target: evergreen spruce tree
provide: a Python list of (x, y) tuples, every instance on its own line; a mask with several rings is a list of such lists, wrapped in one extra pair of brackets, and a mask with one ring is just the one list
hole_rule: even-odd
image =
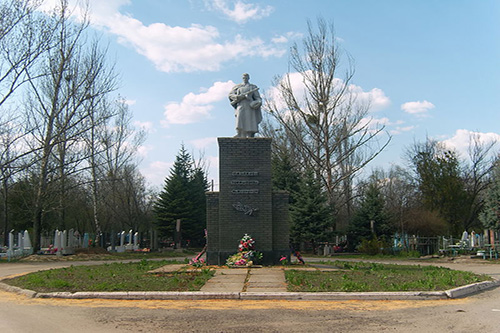
[[(386, 211), (384, 201), (379, 189), (375, 183), (369, 183), (363, 198), (359, 209), (355, 213), (351, 221), (348, 232), (350, 248), (354, 248), (364, 239), (368, 240), (376, 237), (388, 240), (392, 236), (394, 229), (390, 217)], [(371, 226), (372, 220), (374, 229), (372, 233)]]
[(195, 245), (203, 245), (205, 244), (206, 214), (206, 193), (209, 188), (209, 186), (205, 172), (201, 168), (197, 167), (194, 169), (190, 179), (190, 196), (193, 207), (192, 214), (193, 212), (193, 221), (192, 225), (188, 225), (189, 229), (186, 229), (186, 234), (190, 236)]
[(301, 245), (305, 242), (310, 242), (316, 252), (317, 243), (323, 241), (328, 241), (333, 233), (332, 229), (331, 216), (327, 202), (327, 198), (321, 188), (320, 184), (315, 178), (313, 172), (307, 172), (300, 185), (300, 189), (295, 197), (295, 201), (291, 207), (291, 217), (292, 221), (291, 230), (291, 237), (295, 246)]
[(206, 209), (205, 192), (209, 188), (203, 170), (193, 167), (193, 161), (191, 156), (182, 145), (171, 170), (170, 175), (166, 178), (164, 187), (154, 207), (157, 227), (161, 237), (173, 237), (177, 219), (181, 219), (181, 234), (183, 240), (189, 240), (196, 245), (202, 245), (204, 241), (204, 230), (206, 223)]
[(284, 190), (289, 192), (290, 196), (290, 204), (294, 204), (296, 195), (300, 192), (300, 184), (301, 174), (293, 164), (290, 155), (286, 153), (279, 155), (274, 154), (271, 161), (272, 171), (272, 179), (273, 189), (278, 190)]

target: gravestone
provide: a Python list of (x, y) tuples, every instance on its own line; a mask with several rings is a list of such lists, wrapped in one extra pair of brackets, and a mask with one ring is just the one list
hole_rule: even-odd
[(23, 240), (23, 244), (24, 250), (28, 252), (30, 254), (32, 254), (33, 250), (30, 238), (29, 233), (26, 229), (24, 232)]
[(14, 251), (14, 235), (11, 230), (11, 232), (9, 232), (9, 237), (8, 235), (9, 239), (8, 250), (12, 252)]
[(207, 262), (211, 265), (223, 265), (228, 257), (237, 252), (239, 243), (244, 234), (248, 234), (254, 237), (256, 250), (263, 254), (263, 264), (277, 264), (282, 256), (289, 256), (288, 193), (283, 191), (277, 192), (272, 192), (271, 173), (271, 138), (240, 138), (218, 138), (219, 148), (219, 192), (207, 192)]

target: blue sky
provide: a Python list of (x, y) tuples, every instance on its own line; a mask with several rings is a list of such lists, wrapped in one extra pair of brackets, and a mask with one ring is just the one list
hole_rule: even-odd
[(264, 95), (271, 88), (274, 77), (288, 71), (288, 50), (293, 43), (300, 43), (307, 30), (307, 19), (314, 23), (319, 16), (333, 23), (339, 43), (354, 59), (356, 72), (353, 82), (360, 94), (371, 98), (374, 107), (370, 115), (375, 122), (384, 124), (393, 137), (389, 146), (369, 167), (388, 167), (391, 163), (402, 164), (403, 150), (414, 142), (425, 141), (426, 137), (437, 139), (465, 154), (470, 134), (478, 133), (483, 141), (500, 139), (500, 0), (310, 0), (306, 1), (276, 0), (272, 1), (234, 0), (90, 0), (92, 28), (109, 44), (110, 55), (116, 59), (116, 68), (123, 80), (119, 93), (127, 99), (134, 114), (134, 124), (148, 130), (148, 138), (140, 149), (140, 170), (152, 186), (161, 186), (182, 143), (196, 157), (202, 155), (210, 163), (209, 178), (217, 182), (218, 150), (216, 138), (235, 135), (233, 110), (226, 99), (230, 87), (241, 80), (241, 73), (250, 73), (252, 83), (257, 84)]

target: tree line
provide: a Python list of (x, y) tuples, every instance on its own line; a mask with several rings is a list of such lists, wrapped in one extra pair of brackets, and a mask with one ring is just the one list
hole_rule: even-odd
[[(119, 78), (107, 56), (107, 51), (90, 32), (88, 19), (85, 13), (77, 20), (73, 19), (67, 0), (61, 0), (51, 12), (39, 11), (42, 0), (5, 0), (0, 5), (0, 231), (6, 239), (10, 230), (31, 229), (35, 249), (39, 248), (40, 234), (59, 228), (93, 232), (98, 238), (101, 233), (130, 229), (142, 231), (158, 230), (162, 238), (173, 238), (176, 219), (182, 219), (182, 238), (200, 245), (204, 243), (205, 213), (205, 193), (208, 189), (206, 169), (182, 147), (159, 195), (149, 190), (137, 167), (135, 152), (146, 136), (131, 126), (132, 115), (124, 98), (117, 94)], [(499, 229), (499, 219), (500, 173), (493, 144), (482, 144), (478, 137), (471, 137), (467, 159), (430, 138), (406, 148), (407, 165), (375, 170), (368, 176), (362, 175), (372, 161), (392, 140), (384, 126), (369, 118), (370, 101), (361, 99), (353, 87), (354, 67), (352, 58), (339, 47), (332, 26), (319, 18), (316, 26), (310, 22), (308, 33), (302, 43), (290, 48), (290, 73), (274, 78), (274, 89), (263, 106), (268, 116), (261, 128), (261, 135), (272, 138), (273, 187), (290, 191), (291, 240), (297, 244), (331, 241), (335, 235), (348, 235), (352, 249), (365, 239), (389, 237), (395, 232), (425, 235), (458, 235), (464, 230)]]
[[(483, 143), (477, 135), (471, 135), (466, 158), (437, 141), (427, 138), (422, 142), (416, 142), (404, 151), (406, 166), (393, 165), (388, 170), (376, 169), (367, 175), (368, 164), (387, 146), (391, 139), (384, 127), (370, 118), (370, 101), (361, 99), (352, 85), (354, 69), (352, 58), (338, 46), (333, 27), (321, 18), (315, 24), (309, 22), (308, 33), (301, 44), (293, 45), (290, 51), (290, 72), (274, 79), (274, 90), (267, 94), (264, 108), (267, 116), (261, 127), (261, 135), (272, 138), (272, 172), (273, 188), (290, 192), (291, 241), (297, 248), (309, 244), (315, 249), (320, 242), (333, 242), (336, 235), (347, 235), (346, 248), (353, 250), (371, 242), (378, 248), (396, 233), (425, 236), (460, 236), (464, 230), (480, 232), (485, 228), (499, 230), (500, 165), (494, 142)], [(205, 205), (203, 193), (207, 190), (206, 175), (182, 146), (158, 200), (154, 207), (158, 227), (163, 235), (173, 237), (175, 220), (184, 219), (185, 228), (181, 237), (203, 242), (202, 233), (205, 223)]]
[(349, 54), (339, 47), (333, 26), (320, 18), (315, 25), (308, 21), (309, 32), (300, 44), (295, 44), (290, 51), (289, 73), (275, 78), (275, 90), (268, 96), (265, 106), (268, 116), (263, 129), (263, 135), (273, 138), (272, 162), (274, 187), (291, 192), (291, 237), (296, 246), (307, 242), (314, 248), (318, 242), (332, 241), (334, 235), (348, 235), (348, 248), (355, 249), (362, 241), (381, 238), (387, 240), (396, 232), (428, 236), (446, 235), (459, 236), (464, 230), (477, 232), (487, 228), (498, 229), (499, 222), (498, 185), (498, 152), (494, 151), (496, 142), (482, 143), (478, 136), (471, 135), (467, 157), (462, 157), (455, 151), (432, 139), (415, 143), (405, 150), (406, 166), (393, 166), (388, 170), (379, 169), (366, 176), (367, 165), (387, 146), (391, 139), (382, 125), (378, 124), (369, 117), (370, 101), (363, 100), (351, 84), (354, 74), (353, 62)]
[(49, 13), (41, 10), (42, 0), (5, 0), (0, 5), (0, 129), (1, 231), (6, 239), (11, 229), (29, 229), (33, 231), (33, 246), (39, 250), (40, 235), (48, 230), (74, 228), (81, 231), (91, 231), (99, 237), (102, 231), (120, 230), (131, 228), (135, 230), (150, 224), (151, 199), (143, 178), (138, 171), (134, 153), (144, 139), (144, 133), (133, 128), (131, 124), (132, 115), (125, 100), (117, 94), (119, 77), (107, 55), (107, 51), (90, 32), (87, 12), (75, 20), (66, 0), (61, 0)]

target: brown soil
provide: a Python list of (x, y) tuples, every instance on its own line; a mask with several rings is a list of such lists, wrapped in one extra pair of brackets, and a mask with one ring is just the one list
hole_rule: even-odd
[(113, 259), (115, 258), (104, 249), (93, 248), (91, 249), (80, 249), (76, 251), (74, 255), (67, 255), (63, 256), (53, 255), (31, 255), (27, 257), (20, 259), (20, 261), (37, 262), (42, 262), (65, 261), (84, 261), (107, 260)]

